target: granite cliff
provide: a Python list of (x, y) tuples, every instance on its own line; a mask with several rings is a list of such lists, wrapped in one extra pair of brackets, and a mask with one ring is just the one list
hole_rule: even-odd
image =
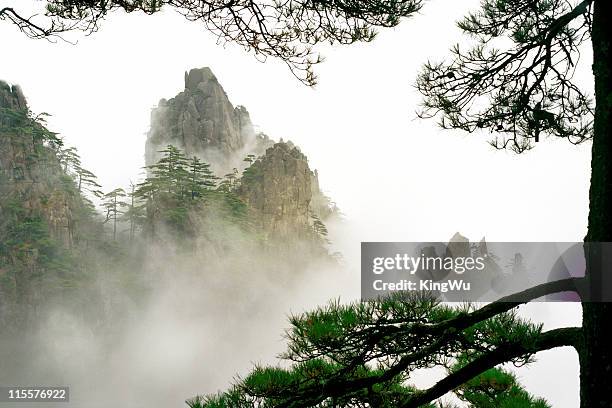
[(71, 279), (73, 270), (69, 253), (83, 246), (89, 235), (96, 227), (90, 202), (83, 199), (72, 178), (68, 176), (60, 159), (62, 144), (55, 134), (47, 130), (41, 117), (30, 114), (25, 98), (19, 88), (0, 81), (0, 322), (13, 322), (18, 315), (21, 321), (27, 320), (27, 312), (33, 310), (43, 299), (52, 297), (65, 279)]
[(53, 149), (45, 138), (45, 130), (41, 125), (27, 117), (28, 107), (25, 99), (19, 87), (0, 82), (0, 134), (2, 138), (0, 145), (0, 221), (9, 222), (9, 208), (19, 204), (23, 214), (37, 214), (43, 217), (53, 238), (67, 247), (71, 246), (73, 239), (70, 228), (74, 221), (73, 210), (75, 204), (69, 194), (56, 185), (62, 176), (61, 168)]
[(290, 237), (297, 239), (307, 239), (312, 237), (310, 227), (311, 220), (312, 182), (314, 175), (309, 168), (305, 155), (301, 153), (299, 149), (290, 143), (277, 143), (271, 147), (245, 171), (238, 189), (238, 194), (244, 201), (253, 214), (256, 221), (269, 239), (285, 240)]
[(217, 173), (222, 174), (243, 166), (242, 159), (248, 154), (261, 154), (272, 142), (263, 134), (256, 134), (252, 125), (249, 113), (245, 107), (241, 106), (234, 107), (217, 79), (209, 68), (191, 69), (185, 73), (185, 89), (170, 100), (161, 99), (151, 115), (151, 125), (146, 144), (146, 165), (154, 164), (159, 157), (158, 150), (170, 144), (184, 151), (188, 156), (197, 155), (210, 164)]
[[(147, 178), (132, 189), (112, 188), (104, 195), (93, 173), (83, 168), (76, 149), (64, 146), (62, 139), (47, 129), (44, 115), (33, 115), (19, 87), (0, 81), (0, 326), (27, 326), (60, 304), (94, 320), (121, 313), (121, 300), (116, 300), (117, 305), (103, 304), (102, 298), (114, 299), (115, 287), (126, 281), (135, 288), (135, 296), (141, 296), (151, 278), (148, 257), (155, 251), (170, 255), (208, 256), (225, 261), (227, 253), (243, 251), (246, 247), (257, 255), (270, 249), (274, 256), (263, 256), (266, 270), (287, 270), (289, 265), (327, 259), (325, 218), (335, 213), (335, 208), (319, 189), (317, 172), (312, 170), (305, 155), (291, 142), (274, 142), (265, 135), (255, 133), (246, 107), (233, 106), (209, 68), (191, 70), (185, 77), (185, 90), (172, 99), (162, 100), (151, 116), (151, 128), (146, 141), (146, 165), (158, 163), (164, 149), (174, 164), (150, 170)], [(101, 211), (96, 209), (92, 200), (98, 201)], [(159, 260), (156, 253), (151, 262)]]
[(159, 151), (170, 144), (184, 151), (187, 156), (196, 156), (209, 163), (219, 176), (232, 171), (238, 176), (244, 171), (234, 185), (236, 193), (246, 204), (257, 226), (261, 228), (267, 240), (282, 242), (317, 238), (313, 232), (313, 223), (319, 219), (325, 220), (337, 212), (331, 202), (320, 190), (317, 172), (310, 169), (307, 157), (291, 142), (274, 142), (263, 133), (256, 134), (247, 109), (241, 106), (234, 107), (217, 79), (209, 68), (199, 68), (185, 73), (185, 90), (169, 100), (162, 99), (151, 114), (151, 125), (146, 144), (146, 165), (153, 164), (158, 158)]

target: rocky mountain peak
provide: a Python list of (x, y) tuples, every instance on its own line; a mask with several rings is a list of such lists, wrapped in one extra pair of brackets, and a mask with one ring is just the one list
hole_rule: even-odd
[(262, 133), (255, 132), (247, 109), (243, 106), (234, 106), (210, 68), (197, 68), (185, 73), (185, 89), (173, 98), (168, 100), (162, 99), (151, 115), (151, 125), (146, 144), (146, 165), (154, 164), (159, 158), (158, 152), (170, 144), (184, 151), (187, 156), (197, 156), (209, 164), (217, 175), (238, 174), (244, 169), (237, 194), (244, 201), (264, 233), (270, 240), (288, 242), (292, 239), (312, 238), (313, 217), (324, 219), (334, 214), (335, 209), (329, 199), (319, 189), (318, 174), (310, 169), (306, 156), (292, 142), (275, 143)]
[(0, 108), (5, 108), (17, 110), (27, 110), (27, 104), (26, 99), (18, 85), (12, 85), (12, 86), (5, 82), (0, 80)]
[(261, 137), (257, 138), (248, 111), (244, 106), (233, 106), (224, 90), (210, 68), (206, 67), (191, 70), (185, 73), (185, 89), (173, 98), (160, 100), (157, 108), (153, 109), (151, 116), (151, 127), (147, 137), (146, 152), (146, 165), (154, 164), (159, 158), (158, 151), (171, 144), (185, 151), (188, 156), (196, 155), (209, 163), (220, 175), (236, 167), (240, 168), (242, 160), (246, 154), (257, 153), (266, 148), (261, 146)]
[(205, 67), (201, 68), (197, 68), (191, 69), (189, 72), (185, 72), (185, 89), (188, 89), (195, 92), (200, 84), (206, 84), (211, 81), (214, 81), (219, 86), (217, 79), (209, 67)]
[(291, 143), (279, 142), (268, 148), (265, 154), (258, 159), (245, 171), (238, 193), (255, 215), (262, 228), (270, 238), (280, 241), (298, 238), (304, 238), (308, 234), (310, 221), (310, 203), (312, 199), (312, 182), (313, 174), (308, 165), (306, 156), (296, 147)]

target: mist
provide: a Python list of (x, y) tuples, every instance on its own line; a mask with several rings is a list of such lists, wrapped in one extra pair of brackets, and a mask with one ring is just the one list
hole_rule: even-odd
[[(3, 361), (10, 363), (0, 374), (2, 384), (47, 384), (70, 386), (70, 407), (158, 407), (185, 406), (185, 400), (199, 394), (215, 393), (228, 387), (236, 376), (248, 374), (254, 363), (277, 364), (276, 355), (286, 349), (282, 336), (289, 314), (309, 310), (334, 298), (354, 299), (358, 297), (359, 282), (344, 268), (331, 260), (309, 261), (298, 255), (293, 260), (252, 247), (238, 229), (223, 228), (225, 236), (216, 236), (216, 242), (231, 241), (233, 247), (219, 250), (204, 243), (198, 251), (183, 251), (168, 240), (162, 244), (148, 244), (141, 247), (146, 264), (133, 278), (146, 280), (148, 294), (139, 300), (132, 290), (114, 280), (130, 271), (102, 271), (95, 280), (106, 307), (103, 322), (88, 320), (61, 304), (46, 312), (36, 328), (31, 330), (25, 342), (17, 339), (2, 346)], [(61, 404), (37, 404), (37, 406), (61, 406)]]
[[(94, 36), (78, 40), (77, 46), (28, 41), (5, 25), (0, 26), (0, 40), (8, 55), (19, 48), (19, 58), (1, 59), (3, 78), (22, 85), (35, 112), (51, 112), (50, 129), (61, 131), (68, 143), (79, 147), (86, 165), (98, 174), (104, 187), (125, 186), (141, 172), (150, 111), (160, 98), (180, 91), (183, 71), (193, 67), (212, 66), (234, 102), (248, 106), (254, 123), (273, 137), (294, 140), (309, 157), (311, 167), (319, 169), (321, 185), (347, 216), (344, 221), (328, 223), (333, 250), (342, 253), (343, 263), (298, 265), (244, 244), (227, 252), (222, 250), (186, 255), (169, 248), (143, 247), (143, 275), (149, 276), (147, 300), (118, 289), (115, 279), (119, 271), (101, 271), (95, 282), (106, 296), (106, 311), (115, 313), (101, 331), (100, 322), (88, 322), (61, 307), (47, 311), (40, 328), (22, 344), (12, 345), (24, 351), (0, 369), (0, 382), (10, 384), (54, 384), (71, 386), (71, 407), (119, 406), (124, 407), (181, 407), (189, 397), (225, 389), (236, 375), (246, 374), (254, 363), (276, 363), (275, 356), (286, 347), (282, 335), (288, 314), (310, 309), (337, 297), (351, 302), (359, 297), (359, 247), (361, 241), (444, 241), (458, 231), (474, 241), (484, 237), (490, 241), (581, 241), (586, 231), (590, 145), (576, 146), (549, 140), (522, 156), (496, 151), (486, 144), (487, 136), (440, 131), (433, 122), (415, 120), (419, 97), (412, 87), (414, 73), (429, 57), (445, 54), (457, 32), (453, 24), (469, 3), (437, 0), (428, 5), (420, 16), (394, 30), (385, 31), (371, 44), (324, 51), (328, 59), (318, 70), (322, 82), (316, 90), (302, 88), (281, 63), (271, 60), (262, 65), (236, 47), (221, 48), (205, 33), (170, 13), (143, 18), (119, 15)], [(578, 402), (578, 367), (576, 355), (564, 349), (538, 354), (538, 362), (517, 371), (525, 387), (557, 407), (575, 407)], [(580, 323), (580, 306), (538, 303), (520, 309), (524, 316), (544, 322), (546, 329)], [(226, 239), (242, 241), (239, 231), (226, 231)], [(436, 378), (427, 374), (418, 380), (428, 384)], [(430, 37), (427, 44), (407, 40)], [(40, 67), (45, 59), (62, 62)], [(357, 89), (360, 97), (347, 98)]]

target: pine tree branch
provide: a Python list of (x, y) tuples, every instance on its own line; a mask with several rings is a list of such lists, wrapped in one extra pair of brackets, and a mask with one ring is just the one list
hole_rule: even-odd
[(516, 307), (529, 302), (538, 298), (552, 294), (564, 292), (577, 292), (582, 298), (586, 287), (586, 282), (584, 277), (570, 278), (541, 284), (517, 293), (503, 297), (471, 313), (458, 316), (457, 317), (435, 325), (430, 326), (431, 329), (440, 330), (445, 330), (452, 327), (459, 330), (464, 329), (482, 321), (508, 311)]
[(485, 371), (503, 363), (527, 354), (532, 354), (557, 347), (570, 346), (580, 350), (582, 342), (582, 329), (577, 327), (557, 329), (541, 333), (538, 339), (532, 344), (515, 343), (501, 347), (482, 355), (458, 370), (450, 374), (430, 388), (417, 393), (399, 406), (403, 408), (417, 408), (436, 399), (453, 390)]
[[(502, 298), (470, 313), (461, 314), (453, 318), (434, 324), (426, 324), (416, 323), (403, 327), (390, 326), (396, 336), (419, 333), (439, 336), (433, 343), (415, 352), (404, 356), (395, 364), (379, 375), (356, 379), (346, 379), (342, 377), (333, 378), (321, 385), (307, 390), (303, 390), (299, 395), (284, 396), (286, 400), (276, 406), (282, 408), (298, 406), (313, 406), (323, 401), (327, 398), (341, 396), (387, 382), (406, 371), (414, 363), (429, 355), (436, 353), (465, 330), (474, 325), (501, 314), (530, 301), (550, 294), (573, 291), (580, 293), (585, 289), (585, 278), (570, 278), (552, 282), (548, 282)], [(542, 333), (543, 337), (538, 339), (536, 346), (540, 347), (549, 346), (548, 348), (556, 347), (551, 333), (563, 334), (565, 329), (560, 329), (556, 331)], [(519, 356), (527, 353), (519, 353), (520, 349), (528, 346), (512, 345), (508, 349)], [(570, 332), (561, 340), (568, 341), (570, 334), (574, 335), (572, 346), (578, 347), (575, 332)], [(501, 356), (502, 350), (495, 350), (493, 356)], [(354, 366), (364, 363), (356, 361)], [(506, 359), (500, 362), (510, 361)]]

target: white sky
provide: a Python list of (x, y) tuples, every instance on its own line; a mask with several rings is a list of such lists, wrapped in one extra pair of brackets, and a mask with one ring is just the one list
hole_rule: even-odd
[[(144, 162), (144, 144), (151, 110), (161, 98), (170, 98), (183, 89), (183, 72), (194, 67), (210, 66), (234, 104), (245, 105), (258, 128), (274, 138), (290, 139), (300, 146), (319, 173), (322, 186), (348, 216), (339, 244), (347, 256), (357, 262), (360, 241), (412, 241), (445, 240), (457, 231), (474, 240), (486, 236), (489, 241), (581, 241), (586, 232), (590, 144), (577, 147), (563, 141), (545, 140), (533, 151), (520, 156), (493, 150), (486, 142), (488, 134), (475, 135), (439, 130), (433, 121), (416, 120), (415, 111), (420, 100), (413, 87), (417, 71), (425, 60), (442, 58), (460, 35), (453, 22), (479, 2), (432, 0), (419, 15), (403, 23), (398, 29), (383, 31), (373, 43), (326, 50), (327, 61), (317, 68), (321, 83), (313, 90), (300, 84), (281, 62), (271, 60), (264, 64), (235, 46), (221, 47), (197, 24), (185, 22), (181, 17), (170, 12), (150, 17), (117, 15), (104, 23), (100, 32), (80, 39), (77, 45), (28, 40), (8, 24), (0, 24), (0, 79), (21, 85), (33, 111), (51, 113), (50, 128), (63, 134), (68, 144), (77, 146), (86, 166), (98, 175), (106, 190), (125, 185), (136, 178)], [(545, 354), (542, 363), (520, 373), (532, 392), (547, 398), (556, 408), (578, 406), (577, 362), (571, 353), (554, 352)], [(567, 322), (579, 324), (579, 309), (541, 305), (537, 312), (551, 327)], [(593, 86), (585, 75), (585, 86)], [(13, 2), (0, 0), (0, 6)]]

